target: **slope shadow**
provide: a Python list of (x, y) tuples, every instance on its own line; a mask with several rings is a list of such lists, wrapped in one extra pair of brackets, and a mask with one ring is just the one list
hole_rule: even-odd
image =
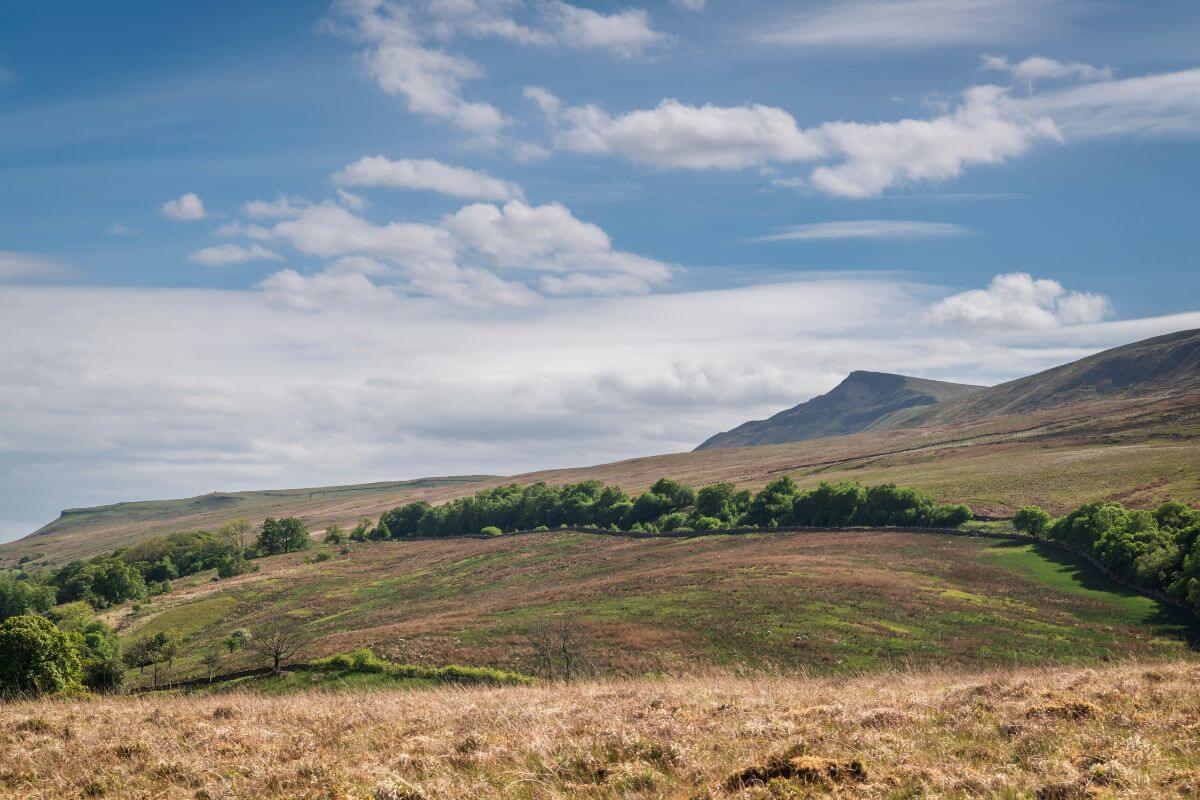
[(1086, 560), (1074, 554), (1046, 543), (1032, 543), (1014, 540), (1003, 540), (992, 546), (998, 549), (1013, 549), (1029, 547), (1043, 559), (1062, 568), (1062, 574), (1073, 580), (1083, 589), (1115, 595), (1124, 598), (1145, 597), (1155, 604), (1155, 612), (1143, 620), (1145, 624), (1157, 628), (1160, 632), (1180, 637), (1193, 649), (1200, 649), (1200, 619), (1190, 612), (1146, 595), (1111, 579)]

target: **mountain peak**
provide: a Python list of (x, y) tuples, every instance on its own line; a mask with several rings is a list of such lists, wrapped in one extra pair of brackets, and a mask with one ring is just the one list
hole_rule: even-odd
[(781, 412), (768, 419), (748, 422), (729, 431), (715, 435), (695, 449), (700, 450), (782, 443), (856, 433), (878, 426), (910, 410), (965, 396), (983, 387), (951, 383), (890, 373), (856, 370), (830, 391), (799, 405)]

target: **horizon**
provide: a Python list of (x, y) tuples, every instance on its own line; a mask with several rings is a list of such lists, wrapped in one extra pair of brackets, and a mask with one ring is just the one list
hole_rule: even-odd
[(509, 475), (689, 450), (713, 434), (809, 400), (859, 369), (989, 386), (1152, 336), (1200, 327), (1193, 192), (1200, 175), (1200, 8), (1188, 3), (951, 1), (823, 0), (800, 12), (769, 2), (597, 2), (313, 0), (245, 5), (223, 0), (198, 7), (95, 7), (79, 2), (12, 5), (0, 12), (0, 210), (0, 543), (27, 535), (69, 508), (204, 494), (210, 486), (315, 487), (467, 474)]

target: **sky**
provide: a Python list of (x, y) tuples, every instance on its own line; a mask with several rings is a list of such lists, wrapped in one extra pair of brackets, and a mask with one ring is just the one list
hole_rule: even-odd
[(981, 383), (997, 383), (1143, 337), (1200, 326), (1195, 188), (1200, 182), (1200, 4), (1169, 0), (877, 0), (590, 2), (579, 0), (210, 0), (205, 3), (8, 1), (0, 5), (0, 541), (29, 533), (68, 507), (243, 489), (325, 485), (461, 473), (512, 473), (689, 449), (716, 432), (825, 392), (855, 368)]

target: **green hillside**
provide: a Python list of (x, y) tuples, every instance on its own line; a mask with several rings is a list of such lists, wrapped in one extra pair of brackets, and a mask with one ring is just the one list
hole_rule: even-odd
[[(638, 540), (563, 531), (498, 538), (362, 543), (324, 562), (302, 553), (263, 559), (261, 572), (210, 584), (207, 573), (178, 581), (174, 591), (137, 609), (117, 608), (106, 614), (126, 638), (173, 629), (186, 638), (175, 676), (198, 675), (200, 654), (234, 628), (259, 625), (285, 614), (301, 619), (309, 641), (301, 657), (310, 658), (369, 646), (394, 660), (408, 663), (490, 665), (528, 672), (537, 670), (531, 642), (548, 620), (567, 620), (576, 627), (589, 666), (600, 673), (693, 670), (703, 664), (795, 668), (834, 672), (946, 663), (975, 666), (1096, 661), (1119, 655), (1182, 655), (1194, 630), (1190, 615), (1118, 587), (1079, 560), (1052, 549), (989, 538), (901, 532), (775, 533)], [(246, 655), (227, 656), (223, 670), (253, 665)]]

